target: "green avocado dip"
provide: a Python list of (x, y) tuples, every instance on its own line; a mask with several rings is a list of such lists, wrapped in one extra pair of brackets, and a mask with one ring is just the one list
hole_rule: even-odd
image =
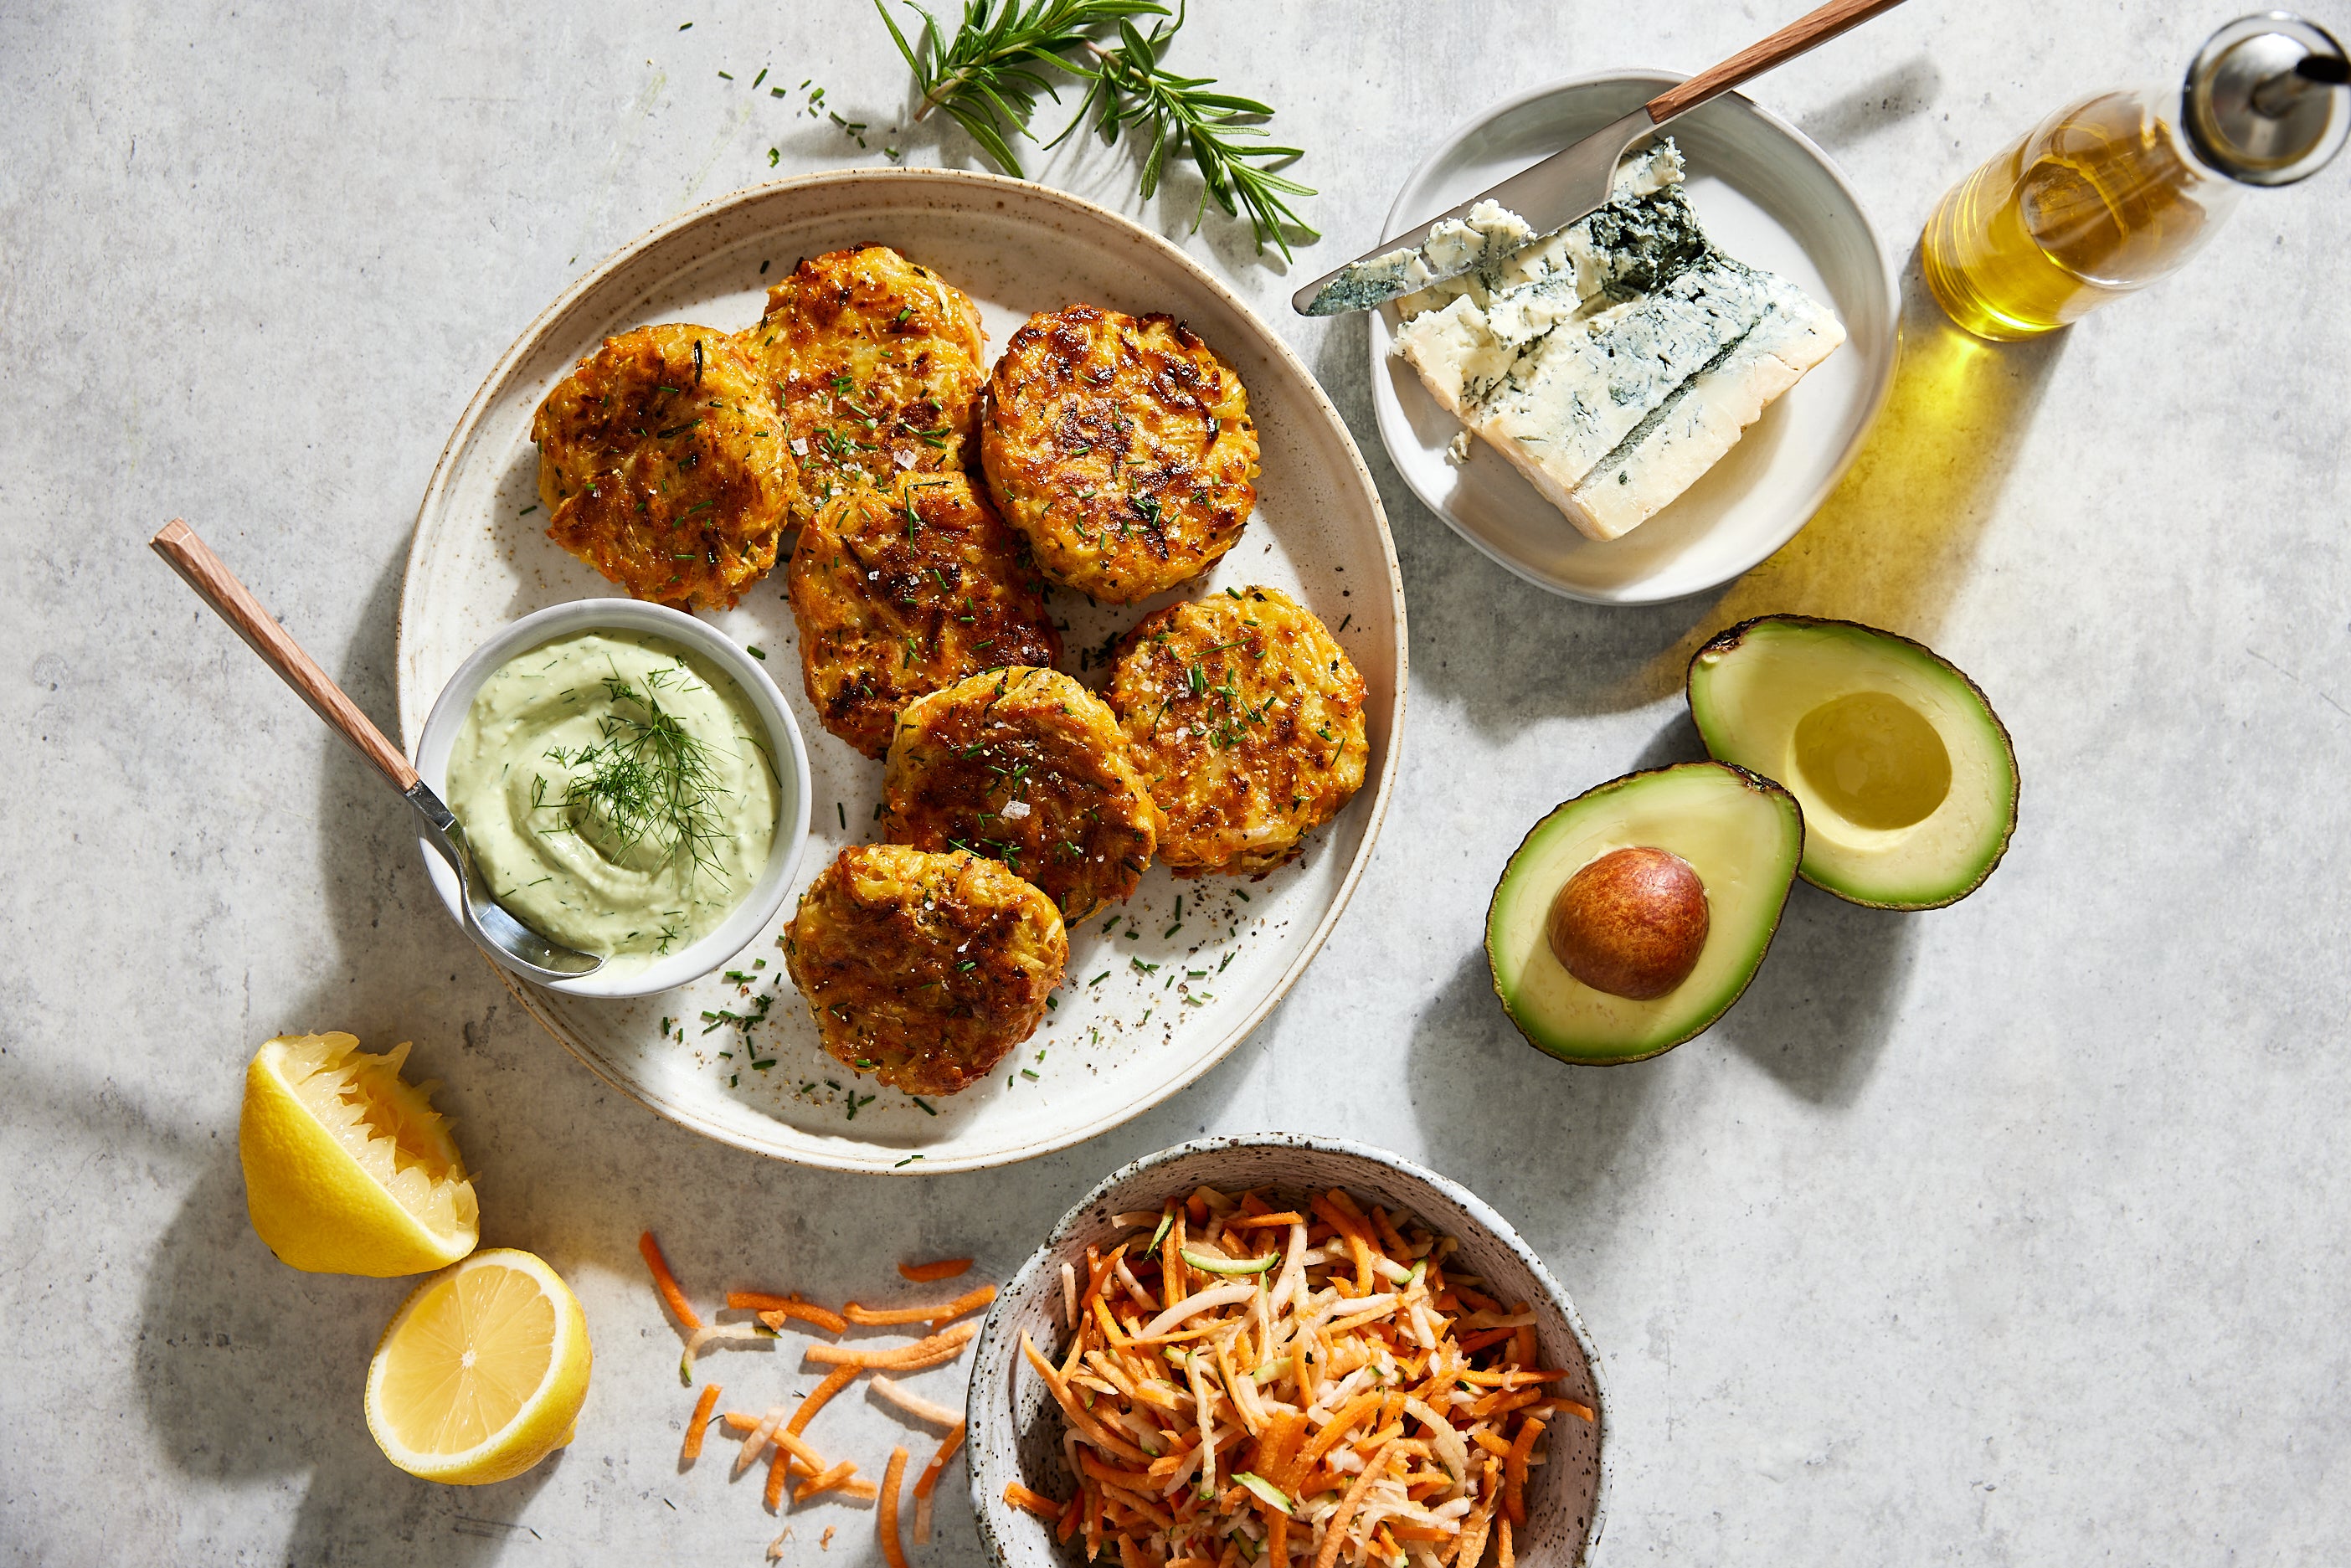
[(446, 772), (447, 797), (489, 890), (512, 915), (553, 940), (606, 957), (608, 973), (635, 971), (708, 934), (747, 894), (770, 857), (777, 827), (779, 789), (754, 709), (737, 684), (702, 659), (653, 634), (599, 630), (556, 638), (509, 661), (482, 683), (453, 746)]

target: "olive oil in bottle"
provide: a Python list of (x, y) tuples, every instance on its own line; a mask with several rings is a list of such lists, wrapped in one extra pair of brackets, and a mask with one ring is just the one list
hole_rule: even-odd
[(1980, 337), (2001, 340), (2026, 339), (2057, 329), (2179, 268), (2210, 237), (2249, 184), (2285, 184), (2306, 176), (2329, 161), (2351, 130), (2351, 99), (2344, 51), (2325, 31), (2278, 12), (2234, 22), (2209, 39), (2180, 89), (2106, 91), (2069, 105), (1964, 179), (1945, 196), (1928, 223), (1921, 246), (1925, 280), (1953, 321)]

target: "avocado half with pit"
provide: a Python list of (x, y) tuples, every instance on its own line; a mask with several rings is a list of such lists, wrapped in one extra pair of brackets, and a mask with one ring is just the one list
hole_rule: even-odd
[(1508, 863), (1489, 908), (1486, 945), (1495, 988), (1510, 1018), (1531, 1044), (1563, 1061), (1606, 1065), (1652, 1057), (1705, 1030), (1738, 999), (1765, 956), (1802, 853), (1806, 831), (1796, 799), (1772, 780), (1720, 762), (1696, 762), (1632, 774), (1604, 784), (1554, 809), (1531, 830)]
[(1686, 693), (1693, 718), (1712, 757), (1783, 782), (1802, 804), (1807, 831), (1800, 874), (1826, 892), (1867, 907), (1916, 910), (1949, 905), (1980, 886), (2002, 857), (2015, 826), (2020, 781), (2010, 737), (1977, 685), (1945, 659), (1910, 639), (1853, 622), (1781, 614), (1750, 621), (1723, 632), (1697, 651), (1689, 666)]

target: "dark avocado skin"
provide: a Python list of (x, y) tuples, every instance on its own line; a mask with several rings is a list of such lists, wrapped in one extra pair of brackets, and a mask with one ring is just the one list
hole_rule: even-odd
[(1855, 896), (1815, 881), (1798, 869), (1802, 880), (1839, 899), (1867, 908), (1907, 912), (1948, 907), (1974, 893), (2001, 863), (2014, 835), (2021, 792), (2021, 770), (2011, 734), (1980, 687), (1948, 659), (1914, 639), (1854, 621), (1792, 614), (1773, 614), (1750, 618), (1722, 631), (1698, 649), (1686, 667), (1685, 699), (1696, 725), (1696, 710), (1689, 699), (1691, 682), (1700, 663), (1708, 653), (1725, 653), (1736, 649), (1751, 631), (1765, 623), (1852, 630), (1907, 646), (1956, 676), (1975, 698), (1991, 724), (2009, 759), (2011, 787), (2007, 804), (2006, 825), (1994, 852), (1974, 881), (1948, 898), (1924, 902), (1875, 901)]
[[(1641, 780), (1696, 764), (1683, 763), (1640, 770), (1606, 781), (1541, 813), (1506, 861), (1504, 871), (1489, 898), (1483, 945), (1489, 959), (1489, 982), (1504, 1012), (1527, 1045), (1550, 1060), (1578, 1067), (1614, 1067), (1648, 1061), (1699, 1035), (1720, 1020), (1737, 1002), (1764, 962), (1784, 911), (1788, 892), (1774, 908), (1754, 960), (1724, 1006), (1682, 1036), (1635, 1055), (1599, 1058), (1569, 1058), (1547, 1050), (1521, 1026), (1496, 979), (1491, 935), (1495, 904), (1508, 880), (1510, 869), (1541, 826), (1565, 807), (1620, 790)], [(1706, 765), (1722, 768), (1757, 792), (1785, 800), (1792, 810), (1797, 824), (1796, 856), (1801, 864), (1804, 831), (1802, 807), (1782, 785), (1740, 767), (1719, 760)]]

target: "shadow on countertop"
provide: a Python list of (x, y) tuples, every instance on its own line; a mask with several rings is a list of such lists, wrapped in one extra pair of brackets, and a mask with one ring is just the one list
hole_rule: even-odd
[(1511, 1025), (1494, 993), (1485, 952), (1480, 946), (1462, 954), (1444, 985), (1414, 1022), (1406, 1067), (1412, 1108), (1423, 1132), (1430, 1165), (1454, 1174), (1510, 1216), (1541, 1217), (1544, 1229), (1568, 1235), (1607, 1228), (1599, 1222), (1627, 1177), (1620, 1160), (1629, 1137), (1661, 1083), (1661, 1061), (1582, 1069), (1554, 1060), (1528, 1044)]

